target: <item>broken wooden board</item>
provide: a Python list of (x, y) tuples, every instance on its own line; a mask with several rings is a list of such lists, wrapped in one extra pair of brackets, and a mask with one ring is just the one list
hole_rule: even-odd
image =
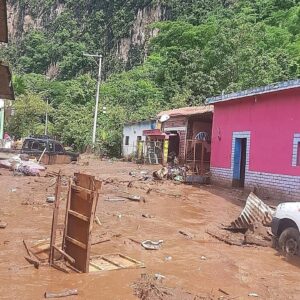
[(92, 272), (107, 271), (111, 270), (126, 269), (139, 268), (143, 268), (145, 267), (143, 263), (134, 259), (129, 257), (122, 254), (106, 254), (108, 255), (99, 256), (95, 256), (91, 258), (89, 266), (89, 271)]
[[(46, 239), (48, 240), (44, 240), (35, 242), (28, 242), (27, 240), (26, 244), (28, 245), (28, 251), (41, 262), (47, 262), (49, 261), (50, 247), (50, 239)], [(56, 242), (57, 247), (58, 246), (61, 246), (62, 242), (62, 238), (58, 238)], [(55, 258), (58, 258), (59, 255), (58, 256), (56, 253)]]
[(91, 233), (95, 217), (95, 213), (99, 195), (99, 191), (102, 183), (93, 176), (77, 173), (75, 174), (74, 184), (70, 184), (69, 190), (69, 194), (66, 212), (65, 228), (63, 249), (70, 257), (74, 258), (75, 262), (70, 264), (76, 269), (81, 272), (88, 273), (89, 271), (90, 252), (91, 244)]

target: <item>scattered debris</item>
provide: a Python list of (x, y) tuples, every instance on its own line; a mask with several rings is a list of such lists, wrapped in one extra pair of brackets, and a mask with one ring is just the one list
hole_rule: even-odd
[(153, 178), (159, 180), (168, 179), (176, 181), (183, 182), (186, 176), (187, 168), (188, 167), (182, 166), (184, 167), (172, 166), (174, 167), (169, 166), (168, 167), (164, 167), (157, 171), (153, 172)]
[(165, 276), (159, 273), (155, 274), (154, 275), (155, 280), (162, 281), (160, 280), (167, 278)]
[(46, 200), (47, 203), (54, 203), (55, 201), (55, 196), (48, 196)]
[(95, 220), (94, 220), (97, 225), (102, 226), (102, 224), (98, 216), (95, 216)]
[(142, 214), (142, 217), (147, 218), (153, 218), (155, 217), (149, 214)]
[(170, 256), (166, 256), (165, 259), (165, 261), (171, 261), (172, 259), (172, 257)]
[(156, 275), (157, 277), (162, 279), (166, 277), (160, 274), (151, 275), (147, 274), (141, 274), (141, 279), (134, 283), (133, 286), (135, 296), (142, 300), (171, 300), (175, 299), (190, 300), (210, 300), (214, 299), (209, 295), (201, 296), (192, 294), (185, 291), (179, 288), (175, 288), (167, 287), (163, 285), (163, 281), (156, 279)]
[(143, 268), (145, 267), (143, 263), (132, 258), (124, 255), (122, 254), (108, 254), (106, 255), (100, 255), (91, 257), (90, 263), (89, 266), (89, 272), (93, 272), (106, 271), (122, 269)]
[(35, 258), (31, 256), (29, 257), (30, 256), (25, 256), (24, 258), (37, 269), (39, 268), (40, 264), (40, 262)]
[(140, 245), (142, 243), (132, 238), (129, 238), (130, 241), (131, 239), (131, 241)]
[(104, 200), (106, 201), (117, 202), (121, 201), (119, 202), (124, 201), (127, 200), (123, 197), (116, 197), (109, 196)]
[(67, 290), (60, 292), (45, 292), (45, 293), (44, 297), (47, 298), (59, 298), (71, 296), (78, 295), (78, 290), (76, 289), (69, 289), (71, 290)]
[(0, 229), (5, 229), (7, 227), (7, 223), (2, 221), (0, 221)]
[(95, 245), (107, 242), (111, 241), (111, 239), (103, 239), (105, 240), (101, 240), (96, 242), (92, 242), (91, 245)]
[(16, 188), (12, 188), (11, 191), (13, 193), (14, 193), (18, 190)]
[(235, 239), (235, 240), (230, 239), (229, 234), (225, 235), (220, 234), (222, 233), (217, 232), (213, 232), (209, 230), (207, 230), (206, 233), (215, 238), (223, 242), (224, 242), (229, 245), (242, 246), (243, 246), (243, 240), (239, 239)]
[(228, 296), (231, 295), (222, 289), (220, 288), (217, 290), (224, 294)]
[(251, 297), (259, 297), (259, 295), (255, 293), (249, 293), (248, 296)]
[(178, 230), (180, 231), (178, 232), (184, 236), (189, 239), (193, 239), (195, 237), (193, 235), (182, 230)]
[(139, 202), (145, 202), (145, 198), (141, 196), (135, 195), (130, 195), (126, 197), (128, 199), (132, 201)]
[(163, 168), (159, 170), (154, 172), (153, 175), (154, 178), (159, 180), (163, 180), (166, 177), (168, 173), (168, 169), (167, 167), (163, 167)]
[(164, 241), (162, 240), (157, 241), (157, 242), (149, 240), (147, 240), (142, 242), (142, 246), (147, 250), (159, 250), (161, 246)]
[(207, 260), (207, 257), (205, 256), (201, 256), (200, 259), (203, 260)]

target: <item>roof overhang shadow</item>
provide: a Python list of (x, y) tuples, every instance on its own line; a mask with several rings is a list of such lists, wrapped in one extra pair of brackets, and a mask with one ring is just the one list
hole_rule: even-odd
[(14, 100), (14, 93), (12, 84), (12, 80), (11, 71), (10, 73), (9, 67), (0, 61), (0, 99), (3, 99)]
[(8, 34), (7, 17), (7, 11), (6, 0), (0, 0), (0, 42), (3, 42), (7, 43), (8, 41)]

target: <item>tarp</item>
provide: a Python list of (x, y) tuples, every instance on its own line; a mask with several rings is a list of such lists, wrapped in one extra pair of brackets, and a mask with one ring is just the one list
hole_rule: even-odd
[(0, 61), (0, 99), (3, 99), (14, 100), (14, 94), (12, 84), (12, 77), (10, 72), (9, 67)]
[(8, 41), (8, 34), (7, 19), (7, 15), (6, 0), (0, 0), (0, 42), (4, 42), (7, 43)]

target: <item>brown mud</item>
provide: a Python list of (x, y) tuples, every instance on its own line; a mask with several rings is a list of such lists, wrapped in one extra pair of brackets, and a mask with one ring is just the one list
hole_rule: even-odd
[[(33, 241), (49, 238), (51, 226), (53, 204), (46, 204), (46, 197), (53, 195), (55, 178), (51, 177), (13, 177), (11, 172), (1, 169), (0, 182), (0, 221), (7, 222), (7, 227), (0, 230), (0, 299), (42, 299), (46, 291), (56, 292), (68, 289), (78, 289), (79, 294), (65, 299), (137, 299), (132, 285), (141, 278), (141, 274), (162, 274), (164, 287), (183, 290), (193, 295), (209, 295), (215, 299), (225, 299), (223, 294), (219, 289), (229, 294), (228, 299), (250, 299), (249, 293), (259, 294), (259, 299), (300, 299), (300, 278), (299, 265), (288, 261), (271, 248), (252, 246), (231, 246), (215, 239), (206, 233), (209, 229), (215, 230), (222, 224), (228, 224), (238, 216), (247, 197), (242, 191), (217, 188), (209, 186), (205, 187), (188, 186), (171, 182), (159, 182), (137, 181), (141, 170), (155, 170), (157, 167), (140, 167), (130, 163), (103, 161), (91, 159), (74, 165), (60, 166), (50, 166), (47, 171), (57, 171), (61, 169), (66, 178), (79, 171), (94, 175), (103, 180), (109, 179), (103, 187), (100, 201), (96, 212), (103, 226), (95, 224), (93, 231), (93, 241), (109, 239), (109, 241), (92, 246), (92, 255), (121, 253), (143, 262), (147, 268), (110, 271), (86, 274), (65, 274), (47, 266), (37, 269), (30, 267), (24, 257), (26, 253), (22, 240)], [(121, 196), (124, 191), (134, 195), (139, 195), (145, 197), (145, 202), (123, 201), (103, 201), (109, 196)], [(160, 250), (148, 251), (137, 243), (145, 240), (164, 241)], [(137, 171), (136, 177), (129, 176), (129, 171)], [(128, 186), (129, 181), (135, 181)]]

